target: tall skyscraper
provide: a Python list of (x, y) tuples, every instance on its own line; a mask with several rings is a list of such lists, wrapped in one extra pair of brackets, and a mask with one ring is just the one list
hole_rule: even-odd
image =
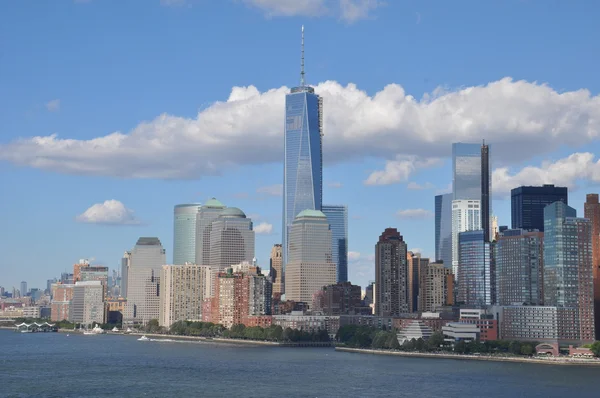
[(348, 281), (348, 208), (344, 205), (322, 205), (322, 211), (326, 216), (331, 228), (332, 236), (332, 258), (337, 268), (337, 282), (344, 282)]
[(20, 289), (21, 297), (25, 297), (27, 295), (28, 291), (27, 287), (27, 283), (26, 281), (22, 281), (20, 284)]
[(202, 206), (196, 216), (196, 234), (195, 243), (196, 249), (195, 264), (202, 265), (208, 265), (210, 261), (210, 234), (212, 226), (212, 223), (227, 207), (213, 197)]
[(447, 194), (439, 195), (435, 196), (435, 262), (443, 262), (445, 267), (451, 268), (452, 264), (452, 201), (453, 196), (452, 192)]
[(483, 307), (495, 303), (493, 291), (495, 288), (493, 279), (492, 247), (491, 243), (485, 241), (485, 234), (483, 230), (477, 230), (475, 231), (468, 231), (459, 233), (459, 274), (457, 279), (458, 283), (458, 303), (462, 302), (469, 307)]
[(484, 240), (490, 243), (491, 227), (490, 219), (491, 215), (491, 208), (490, 195), (491, 185), (490, 170), (489, 147), (484, 141), (481, 147), (481, 216), (482, 228), (484, 232)]
[(270, 259), (270, 276), (273, 284), (272, 289), (273, 294), (284, 294), (284, 284), (282, 270), (282, 244), (275, 244), (271, 250)]
[(123, 256), (121, 260), (121, 277), (120, 296), (126, 298), (127, 296), (127, 288), (128, 274), (130, 265), (131, 253), (130, 251), (126, 251)]
[(173, 264), (195, 263), (196, 257), (196, 226), (197, 214), (200, 212), (201, 204), (181, 204), (174, 207), (174, 229), (173, 252)]
[(544, 208), (548, 205), (555, 202), (560, 201), (568, 206), (568, 191), (566, 187), (557, 187), (548, 184), (541, 186), (522, 186), (511, 190), (511, 221), (512, 229), (519, 229), (544, 231)]
[(409, 311), (408, 282), (407, 245), (402, 236), (395, 228), (386, 228), (379, 238), (379, 240), (375, 247), (375, 314), (379, 316), (398, 316)]
[(584, 206), (584, 217), (590, 220), (592, 228), (592, 261), (593, 271), (594, 293), (595, 332), (596, 334), (596, 340), (600, 340), (600, 211), (599, 194), (587, 194)]
[(123, 322), (128, 323), (140, 323), (144, 324), (151, 320), (159, 318), (160, 300), (160, 275), (162, 270), (162, 266), (166, 264), (166, 253), (159, 239), (155, 237), (140, 237), (131, 252), (127, 283), (127, 302), (123, 318)]
[(540, 232), (530, 232), (520, 229), (504, 231), (498, 238), (494, 248), (495, 254), (496, 288), (497, 299), (496, 305), (543, 305), (543, 252), (544, 234)]
[(418, 300), (420, 292), (420, 279), (422, 270), (426, 268), (429, 263), (429, 258), (423, 258), (420, 253), (414, 253), (411, 251), (407, 251), (407, 268), (408, 272), (407, 276), (408, 282), (408, 298), (409, 302), (408, 304), (409, 312), (418, 312)]
[(322, 97), (314, 93), (314, 88), (306, 86), (304, 76), (304, 30), (302, 27), (302, 42), (301, 77), (300, 86), (292, 88), (290, 93), (286, 95), (285, 108), (284, 152), (283, 215), (282, 241), (284, 273), (288, 258), (289, 245), (288, 241), (291, 228), (296, 216), (303, 210), (321, 210), (322, 204), (322, 147), (323, 125), (323, 108)]
[(459, 143), (452, 143), (452, 150), (453, 172), (453, 200), (482, 200), (482, 157), (482, 149), (479, 144)]
[(584, 341), (593, 341), (595, 337), (594, 326), (594, 301), (592, 259), (592, 223), (588, 218), (576, 218), (576, 210), (570, 207), (563, 202), (559, 201), (546, 206), (544, 212), (544, 305), (551, 306), (573, 310), (574, 316), (568, 322), (574, 322), (575, 329), (579, 331), (578, 339)]
[(459, 234), (462, 232), (480, 230), (481, 226), (481, 215), (480, 200), (454, 200), (452, 203), (452, 268), (454, 276), (457, 280), (460, 272), (459, 259)]
[(214, 219), (211, 224), (209, 245), (210, 249), (210, 259), (208, 264), (215, 269), (223, 270), (234, 265), (245, 261), (252, 262), (255, 254), (255, 235), (252, 220), (246, 217), (245, 213), (238, 208), (230, 207), (223, 209), (218, 218)]
[(322, 287), (336, 283), (336, 266), (332, 259), (331, 240), (331, 230), (325, 214), (318, 210), (304, 210), (297, 215), (290, 232), (289, 241), (289, 259), (285, 273), (285, 290), (286, 300), (300, 302), (311, 303), (313, 294), (320, 291)]

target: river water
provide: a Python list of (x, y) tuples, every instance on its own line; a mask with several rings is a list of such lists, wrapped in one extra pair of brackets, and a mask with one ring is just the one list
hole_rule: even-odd
[(568, 366), (400, 357), (337, 352), (330, 348), (290, 348), (190, 342), (137, 342), (137, 337), (108, 335), (89, 336), (58, 333), (37, 333), (23, 334), (0, 329), (0, 397), (320, 397), (459, 397), (463, 398), (490, 397), (600, 397), (600, 367)]

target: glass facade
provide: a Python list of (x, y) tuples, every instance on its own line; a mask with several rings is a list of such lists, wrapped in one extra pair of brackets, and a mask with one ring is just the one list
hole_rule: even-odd
[(493, 304), (492, 281), (492, 259), (491, 244), (485, 241), (483, 230), (461, 232), (459, 235), (459, 250), (458, 301), (463, 302), (466, 306), (477, 307), (481, 307)]
[(174, 229), (173, 252), (173, 263), (181, 265), (187, 263), (195, 263), (196, 249), (196, 218), (201, 206), (200, 204), (182, 204), (174, 206)]
[(455, 278), (457, 278), (460, 271), (458, 268), (459, 262), (459, 234), (462, 232), (480, 230), (481, 226), (481, 217), (480, 200), (454, 200), (452, 203), (452, 268)]
[(452, 263), (452, 193), (435, 196), (435, 262), (443, 262), (445, 267), (451, 267)]
[(222, 270), (245, 261), (252, 263), (255, 253), (255, 235), (252, 222), (241, 210), (231, 207), (224, 210), (218, 218), (212, 222), (211, 227), (209, 243), (210, 249), (210, 259), (207, 265)]
[(288, 259), (288, 236), (295, 217), (303, 210), (321, 210), (322, 202), (322, 100), (311, 87), (301, 86), (292, 89), (290, 93), (286, 95), (285, 107), (284, 162), (283, 226), (282, 230), (283, 258), (284, 269)]
[(210, 262), (210, 235), (213, 221), (217, 219), (227, 207), (213, 197), (205, 203), (197, 214), (196, 219), (196, 234), (195, 243), (196, 249), (195, 264), (200, 265), (208, 265)]
[(347, 206), (341, 205), (322, 205), (322, 211), (326, 216), (331, 228), (332, 238), (332, 259), (337, 268), (337, 282), (344, 282), (348, 281), (348, 211)]
[(549, 204), (560, 201), (568, 206), (568, 191), (566, 187), (556, 187), (553, 185), (545, 185), (541, 186), (522, 186), (511, 190), (511, 224), (513, 229), (538, 230), (544, 232), (544, 208)]
[(482, 192), (482, 173), (481, 150), (481, 145), (477, 144), (461, 143), (452, 143), (453, 183), (453, 200), (460, 200), (464, 199), (469, 200), (481, 200)]

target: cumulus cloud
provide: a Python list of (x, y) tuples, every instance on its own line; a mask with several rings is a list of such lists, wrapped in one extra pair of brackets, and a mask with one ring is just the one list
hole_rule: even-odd
[(283, 185), (281, 184), (274, 184), (274, 185), (259, 187), (256, 191), (257, 193), (264, 194), (271, 196), (283, 196)]
[(415, 182), (409, 182), (407, 185), (407, 189), (412, 190), (424, 190), (433, 189), (434, 187), (434, 185), (428, 182), (427, 182), (423, 184), (419, 184)]
[(351, 23), (361, 19), (368, 18), (371, 11), (382, 5), (382, 2), (378, 0), (241, 0), (245, 4), (259, 9), (263, 11), (267, 17), (286, 16), (305, 16), (309, 17), (332, 16), (337, 16), (341, 19)]
[(433, 214), (431, 211), (419, 208), (415, 209), (409, 209), (399, 210), (396, 214), (399, 218), (404, 219), (424, 219), (429, 218), (433, 216)]
[(103, 203), (94, 204), (83, 213), (76, 217), (76, 221), (83, 223), (89, 223), (111, 225), (137, 225), (142, 224), (135, 216), (133, 211), (125, 207), (125, 206), (122, 202), (112, 199), (114, 200), (108, 200)]
[(349, 251), (348, 254), (348, 260), (351, 261), (356, 261), (360, 259), (361, 257), (361, 253), (359, 252), (353, 251)]
[(585, 153), (575, 153), (565, 158), (560, 159), (554, 162), (548, 161), (543, 162), (540, 166), (527, 166), (512, 175), (508, 167), (498, 168), (493, 171), (492, 176), (492, 192), (494, 196), (501, 197), (507, 197), (510, 193), (511, 189), (524, 185), (532, 185), (553, 184), (561, 186), (565, 186), (571, 189), (576, 189), (579, 181), (586, 180), (594, 182), (600, 182), (600, 160), (595, 160), (595, 155), (586, 151)]
[(263, 222), (254, 227), (254, 230), (256, 234), (271, 234), (273, 229), (273, 225), (269, 223), (265, 222)]
[[(585, 145), (597, 138), (600, 131), (600, 96), (591, 96), (588, 90), (558, 92), (546, 85), (505, 78), (483, 86), (469, 87), (454, 91), (437, 90), (419, 100), (406, 94), (400, 85), (390, 84), (372, 96), (351, 84), (343, 86), (333, 80), (318, 84), (315, 89), (324, 99), (324, 155), (326, 163), (355, 160), (369, 156), (389, 161), (384, 170), (374, 172), (367, 180), (369, 184), (385, 184), (405, 181), (418, 167), (426, 167), (435, 159), (449, 156), (452, 142), (479, 142), (485, 137), (494, 147), (494, 159), (503, 161), (502, 167), (553, 151), (560, 147)], [(163, 114), (152, 120), (141, 123), (128, 133), (118, 131), (88, 140), (61, 138), (56, 134), (22, 138), (0, 146), (0, 159), (18, 165), (71, 174), (112, 176), (132, 178), (195, 179), (220, 173), (238, 166), (280, 162), (283, 149), (284, 96), (290, 89), (283, 87), (262, 92), (253, 86), (233, 88), (227, 100), (216, 102), (192, 118)]]
[(55, 112), (59, 110), (60, 108), (60, 99), (55, 99), (50, 101), (45, 104), (46, 109), (50, 112)]

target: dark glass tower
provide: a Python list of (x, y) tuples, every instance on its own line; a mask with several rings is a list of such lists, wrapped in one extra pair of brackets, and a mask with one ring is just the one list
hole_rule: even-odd
[(442, 261), (445, 267), (452, 267), (452, 193), (440, 195), (435, 196), (435, 258), (436, 262)]
[(332, 234), (332, 261), (336, 264), (337, 282), (348, 282), (348, 208), (344, 205), (322, 205), (322, 211), (326, 216), (329, 223)]
[(303, 210), (321, 210), (322, 204), (322, 138), (323, 132), (322, 123), (323, 117), (322, 98), (314, 92), (314, 88), (307, 86), (304, 79), (304, 31), (302, 27), (302, 49), (301, 82), (300, 86), (292, 88), (290, 93), (286, 95), (285, 106), (284, 157), (284, 176), (282, 245), (284, 274), (285, 278), (285, 265), (288, 259), (288, 236), (295, 217)]
[(490, 147), (483, 142), (481, 149), (481, 216), (482, 228), (484, 232), (484, 242), (490, 242), (490, 217), (491, 213), (490, 202), (490, 186), (491, 182), (490, 177), (489, 148)]
[(568, 206), (568, 191), (566, 187), (556, 187), (553, 185), (545, 185), (541, 186), (522, 186), (511, 190), (511, 219), (512, 229), (519, 229), (544, 231), (544, 208), (548, 205), (559, 201)]

